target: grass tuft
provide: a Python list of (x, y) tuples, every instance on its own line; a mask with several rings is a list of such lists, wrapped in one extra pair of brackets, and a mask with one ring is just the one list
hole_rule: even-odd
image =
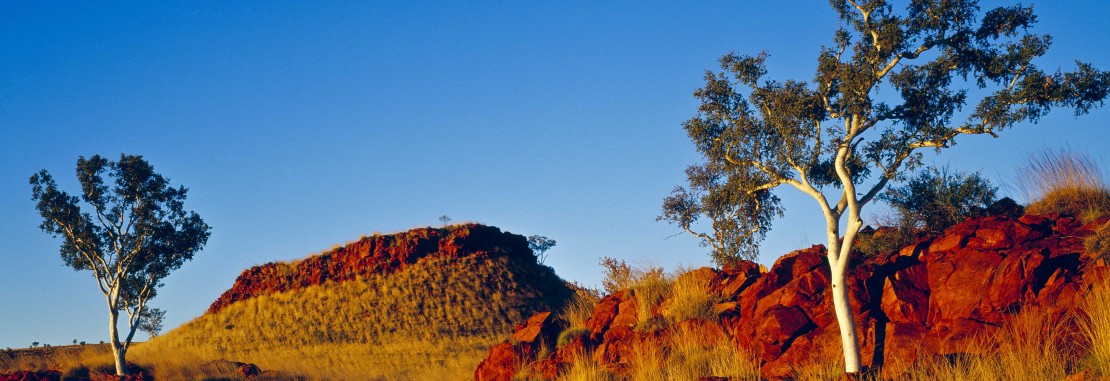
[(691, 319), (712, 320), (716, 318), (714, 307), (721, 299), (718, 294), (713, 292), (710, 288), (710, 280), (685, 270), (679, 270), (679, 275), (675, 276), (669, 294), (668, 305), (664, 312), (666, 319), (672, 323)]
[(1078, 218), (1086, 222), (1090, 222), (1102, 216), (1110, 215), (1110, 194), (1101, 169), (1089, 155), (1066, 150), (1046, 150), (1026, 156), (1028, 163), (1025, 168), (1020, 169), (1018, 175), (1019, 183), (1030, 202), (1026, 210), (1030, 214), (1042, 214), (1057, 213)]

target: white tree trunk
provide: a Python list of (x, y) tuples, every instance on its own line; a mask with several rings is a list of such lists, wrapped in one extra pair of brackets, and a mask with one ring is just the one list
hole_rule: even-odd
[(856, 331), (856, 325), (849, 301), (849, 292), (846, 280), (847, 266), (838, 266), (835, 256), (836, 251), (830, 248), (828, 258), (830, 263), (833, 306), (837, 320), (841, 337), (846, 373), (853, 373), (857, 374), (861, 372), (860, 354)]
[(126, 362), (125, 363), (126, 348), (120, 343), (117, 324), (118, 322), (118, 311), (109, 311), (109, 326), (111, 343), (115, 362), (116, 372), (117, 375), (127, 375), (127, 370), (125, 366)]

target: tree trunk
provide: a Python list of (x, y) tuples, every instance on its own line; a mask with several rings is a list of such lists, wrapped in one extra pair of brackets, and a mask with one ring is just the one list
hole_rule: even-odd
[(846, 280), (846, 266), (838, 266), (834, 258), (834, 251), (830, 249), (829, 258), (831, 274), (831, 290), (833, 298), (833, 307), (837, 320), (841, 337), (846, 373), (861, 373), (861, 366), (859, 346), (857, 338), (855, 321), (849, 301), (849, 292)]
[(119, 339), (117, 323), (118, 323), (118, 311), (110, 311), (109, 327), (111, 343), (115, 362), (116, 372), (117, 375), (128, 375), (125, 363), (126, 348), (120, 343)]

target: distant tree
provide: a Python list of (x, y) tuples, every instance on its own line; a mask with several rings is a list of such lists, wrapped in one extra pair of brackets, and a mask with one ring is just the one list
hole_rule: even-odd
[(38, 347), (40, 343), (36, 341), (37, 342), (33, 342), (31, 346), (32, 346), (32, 348)]
[[(44, 169), (30, 178), (36, 208), (43, 218), (41, 230), (63, 238), (60, 253), (63, 261), (74, 270), (91, 270), (101, 292), (105, 295), (109, 314), (109, 328), (117, 375), (126, 375), (125, 356), (136, 331), (150, 313), (146, 303), (155, 296), (163, 278), (178, 268), (204, 246), (210, 234), (210, 227), (194, 212), (186, 212), (183, 207), (187, 191), (185, 187), (174, 188), (169, 185), (169, 180), (156, 173), (151, 165), (139, 155), (122, 155), (117, 163), (96, 155), (88, 159), (80, 157), (77, 162), (77, 178), (82, 190), (80, 198), (59, 190), (51, 175)], [(117, 326), (120, 310), (128, 315), (126, 336), (121, 340)]]
[(73, 345), (75, 345), (79, 342), (78, 341), (77, 339), (73, 339), (73, 342), (72, 340)]
[(449, 224), (452, 219), (446, 215), (442, 215), (438, 218), (444, 227), (445, 227), (449, 225)]
[(544, 263), (547, 251), (556, 245), (556, 241), (540, 235), (533, 235), (527, 238), (529, 247), (537, 258), (539, 263)]
[(153, 338), (158, 336), (164, 328), (163, 323), (165, 315), (165, 311), (158, 308), (148, 308), (144, 310), (143, 315), (139, 320), (139, 329), (144, 332), (148, 333), (150, 338)]
[[(939, 150), (953, 146), (960, 135), (996, 135), (1000, 132), (1023, 122), (1035, 123), (1055, 107), (1073, 107), (1077, 116), (1101, 104), (1110, 90), (1110, 74), (1080, 61), (1074, 72), (1045, 72), (1033, 62), (1046, 53), (1052, 38), (1029, 32), (1037, 20), (1032, 8), (1019, 5), (992, 9), (980, 15), (977, 0), (910, 0), (900, 13), (886, 0), (829, 0), (842, 25), (817, 58), (817, 70), (812, 82), (789, 80), (782, 82), (765, 79), (767, 54), (749, 55), (727, 54), (720, 61), (723, 73), (707, 72), (704, 87), (694, 91), (700, 103), (697, 115), (683, 126), (706, 163), (695, 167), (690, 190), (680, 188), (664, 201), (663, 219), (685, 226), (701, 216), (730, 223), (701, 238), (737, 244), (738, 250), (724, 244), (725, 252), (751, 256), (771, 220), (783, 211), (773, 191), (786, 184), (813, 198), (825, 221), (833, 309), (840, 329), (846, 373), (859, 373), (861, 368), (856, 326), (849, 301), (846, 277), (855, 240), (862, 226), (861, 210), (891, 182), (921, 163), (923, 149)], [(978, 99), (972, 110), (963, 110), (972, 96)]]

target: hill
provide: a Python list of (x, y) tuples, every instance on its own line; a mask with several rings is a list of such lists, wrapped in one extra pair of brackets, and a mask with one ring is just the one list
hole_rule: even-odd
[[(1086, 224), (1071, 217), (1026, 215), (1016, 219), (999, 216), (972, 219), (952, 227), (939, 237), (926, 238), (897, 252), (869, 256), (861, 254), (850, 272), (849, 288), (866, 365), (896, 379), (1060, 379), (1083, 368), (1110, 374), (1110, 357), (1097, 357), (1095, 351), (1110, 333), (1110, 325), (1097, 326), (1098, 316), (1108, 320), (1110, 268), (1102, 257), (1086, 249), (1084, 240), (1107, 229), (1106, 217)], [(702, 268), (667, 277), (657, 271), (642, 271), (630, 287), (607, 295), (584, 313), (536, 314), (509, 340), (495, 346), (475, 372), (476, 380), (611, 380), (750, 379), (756, 378), (810, 380), (835, 379), (843, 374), (838, 329), (830, 307), (829, 270), (821, 245), (782, 256), (768, 271), (749, 261), (722, 270)]]
[[(475, 223), (438, 228), (420, 228), (397, 234), (368, 236), (344, 246), (291, 263), (270, 263), (246, 269), (204, 315), (131, 350), (136, 363), (167, 363), (179, 356), (189, 363), (226, 360), (256, 364), (263, 369), (314, 379), (466, 379), (486, 351), (513, 328), (512, 324), (540, 311), (558, 310), (572, 292), (551, 268), (538, 264), (524, 237)], [(157, 371), (160, 380), (171, 371)]]

